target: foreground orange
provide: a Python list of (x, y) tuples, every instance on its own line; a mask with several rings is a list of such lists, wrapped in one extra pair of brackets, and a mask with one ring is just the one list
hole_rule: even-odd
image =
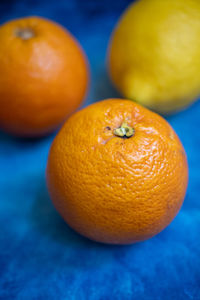
[(66, 30), (54, 22), (37, 17), (28, 17), (30, 18), (19, 19), (8, 22), (0, 27), (0, 128), (9, 132), (21, 136), (38, 136), (46, 134), (52, 131), (65, 120), (67, 116), (77, 109), (85, 95), (88, 83), (88, 68), (87, 61), (83, 52), (79, 45), (72, 35)]
[(106, 243), (121, 244), (131, 243), (147, 239), (158, 233), (170, 223), (178, 212), (184, 199), (188, 180), (188, 170), (186, 156), (182, 145), (174, 131), (163, 118), (131, 101), (116, 99), (108, 99), (94, 104), (78, 112), (69, 118), (53, 142), (49, 155), (47, 169), (47, 182), (50, 195), (57, 210), (71, 227), (83, 235), (93, 240)]

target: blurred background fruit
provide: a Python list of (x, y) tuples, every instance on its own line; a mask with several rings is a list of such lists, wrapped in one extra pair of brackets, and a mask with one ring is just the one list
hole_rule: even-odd
[(200, 0), (170, 0), (166, 1), (154, 0), (139, 0), (132, 4), (124, 13), (118, 23), (113, 33), (110, 43), (108, 59), (109, 59), (109, 71), (113, 82), (119, 91), (126, 97), (134, 100), (152, 109), (161, 113), (170, 113), (183, 108), (195, 100), (200, 93)]
[(0, 27), (0, 127), (6, 131), (21, 136), (38, 136), (47, 134), (56, 128), (74, 111), (79, 107), (85, 96), (88, 83), (88, 65), (87, 60), (83, 52), (75, 38), (66, 30), (57, 24), (49, 20), (37, 17), (28, 17), (8, 22)]
[(174, 131), (163, 118), (133, 102), (120, 99), (111, 99), (96, 103), (76, 113), (68, 119), (56, 137), (52, 145), (49, 156), (47, 170), (47, 183), (51, 198), (57, 210), (69, 225), (78, 232), (93, 240), (106, 243), (121, 244), (131, 243), (147, 239), (158, 233), (168, 225), (176, 215), (180, 208), (184, 199), (187, 186), (188, 172), (186, 156), (182, 145)]

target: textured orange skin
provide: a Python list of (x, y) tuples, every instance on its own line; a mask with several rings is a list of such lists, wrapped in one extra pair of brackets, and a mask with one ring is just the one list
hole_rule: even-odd
[[(21, 136), (38, 136), (46, 134), (50, 132), (60, 125), (70, 114), (76, 110), (82, 101), (85, 95), (88, 83), (89, 72), (86, 58), (82, 50), (77, 42), (69, 32), (54, 22), (37, 17), (29, 17), (11, 21), (5, 24), (0, 27), (0, 127), (5, 130), (13, 134)], [(26, 28), (32, 29), (35, 36), (25, 41), (16, 35), (16, 30)]]
[[(149, 238), (160, 232), (171, 222), (178, 212), (184, 199), (188, 180), (188, 170), (186, 156), (182, 144), (169, 124), (160, 116), (131, 101), (116, 99), (108, 99), (94, 104), (76, 113), (68, 119), (54, 140), (49, 155), (47, 169), (47, 185), (52, 200), (57, 210), (70, 226), (83, 235), (93, 240), (106, 243), (125, 244), (141, 241)], [(121, 125), (126, 120), (130, 126), (135, 127), (135, 135), (127, 139), (113, 135), (113, 130)]]

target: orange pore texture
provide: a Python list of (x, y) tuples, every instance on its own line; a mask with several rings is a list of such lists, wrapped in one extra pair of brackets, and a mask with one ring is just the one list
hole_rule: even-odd
[[(88, 83), (88, 67), (86, 58), (82, 50), (72, 35), (66, 30), (54, 22), (37, 17), (30, 17), (11, 21), (5, 24), (0, 27), (0, 127), (7, 131), (20, 136), (36, 136), (46, 134), (53, 130), (65, 120), (67, 116), (73, 112), (81, 103), (85, 95)], [(23, 39), (18, 33), (24, 30), (31, 31), (33, 36)]]
[[(56, 208), (68, 224), (77, 231), (90, 239), (106, 243), (121, 244), (131, 243), (147, 239), (158, 233), (168, 225), (176, 215), (180, 208), (184, 199), (188, 180), (188, 170), (186, 156), (182, 145), (174, 131), (163, 118), (131, 101), (118, 99), (109, 99), (94, 104), (76, 113), (70, 117), (56, 137), (50, 150), (47, 168), (47, 183), (51, 198)], [(125, 139), (114, 135), (113, 130), (119, 127), (125, 121), (136, 130), (133, 137)]]

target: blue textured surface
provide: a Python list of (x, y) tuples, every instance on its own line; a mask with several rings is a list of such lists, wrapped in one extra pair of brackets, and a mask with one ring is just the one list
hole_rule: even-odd
[[(200, 161), (199, 157), (200, 141), (200, 101), (188, 109), (168, 119), (180, 137), (187, 152), (190, 171), (190, 177), (187, 195), (182, 209), (170, 226), (157, 236), (145, 242), (129, 246), (109, 246), (95, 243), (80, 236), (68, 228), (53, 208), (47, 194), (45, 183), (45, 168), (48, 152), (53, 136), (35, 141), (16, 139), (0, 133), (0, 226), (1, 230), (0, 239), (0, 299), (73, 299), (77, 300), (132, 299), (162, 299), (200, 299), (200, 188), (199, 177)], [(110, 32), (122, 10), (130, 1), (92, 0), (80, 1), (30, 1), (0, 1), (0, 21), (4, 22), (11, 18), (29, 15), (38, 15), (48, 17), (66, 26), (80, 41), (90, 60), (92, 77), (91, 88), (85, 105), (101, 99), (117, 95), (108, 81), (105, 70), (105, 54)]]

